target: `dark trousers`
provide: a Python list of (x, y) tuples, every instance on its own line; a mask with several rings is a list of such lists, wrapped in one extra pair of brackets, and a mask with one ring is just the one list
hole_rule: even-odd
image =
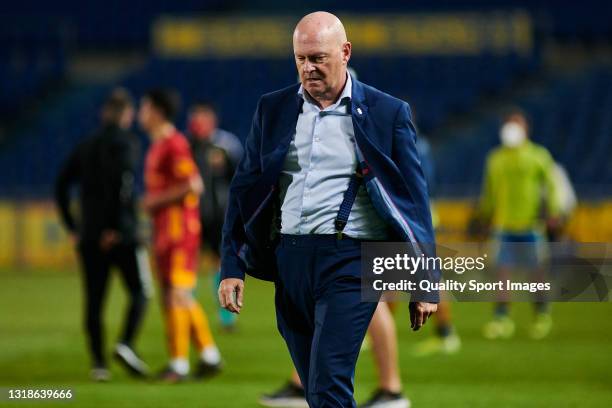
[(299, 236), (283, 235), (276, 251), (279, 273), (275, 299), (278, 329), (285, 340), (303, 385), (310, 407), (355, 407), (353, 382), (356, 363), (362, 342), (377, 305), (373, 303), (361, 302), (360, 255), (360, 241), (345, 238), (339, 241), (333, 235), (309, 235)]
[(104, 352), (104, 333), (102, 321), (102, 312), (110, 275), (110, 267), (117, 266), (128, 293), (129, 303), (126, 313), (120, 342), (131, 345), (144, 317), (144, 313), (151, 289), (151, 281), (149, 264), (145, 250), (135, 245), (119, 245), (107, 252), (102, 252), (96, 244), (83, 243), (78, 247), (84, 280), (85, 298), (85, 327), (88, 338), (90, 352), (95, 366), (106, 366), (106, 360)]

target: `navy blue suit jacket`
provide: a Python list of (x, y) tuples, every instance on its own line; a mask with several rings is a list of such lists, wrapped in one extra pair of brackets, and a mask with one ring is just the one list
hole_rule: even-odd
[[(228, 206), (223, 231), (221, 278), (245, 278), (245, 273), (260, 279), (275, 281), (277, 272), (274, 256), (276, 220), (279, 209), (277, 184), (296, 125), (303, 101), (297, 93), (299, 83), (262, 96), (258, 103), (251, 129), (245, 143), (245, 152), (232, 181)], [(351, 110), (358, 157), (367, 167), (365, 180), (368, 193), (377, 212), (390, 227), (391, 241), (410, 242), (428, 256), (435, 256), (433, 230), (426, 183), (416, 148), (416, 131), (411, 119), (411, 112), (407, 103), (353, 79)], [(439, 281), (439, 271), (426, 271), (428, 280)], [(423, 300), (438, 302), (438, 294), (432, 292)]]

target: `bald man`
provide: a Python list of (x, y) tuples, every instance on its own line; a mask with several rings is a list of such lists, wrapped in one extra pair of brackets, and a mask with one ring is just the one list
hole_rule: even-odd
[[(306, 15), (296, 26), (293, 37), (293, 47), (300, 83), (262, 96), (257, 107), (243, 157), (232, 182), (224, 229), (219, 299), (222, 306), (237, 314), (243, 307), (245, 274), (275, 282), (275, 303), (278, 328), (285, 341), (304, 387), (309, 407), (355, 407), (353, 377), (360, 347), (377, 303), (361, 302), (361, 243), (365, 241), (411, 242), (416, 249), (434, 243), (434, 238), (426, 186), (415, 145), (416, 136), (408, 104), (358, 81), (346, 72), (352, 48), (340, 19), (324, 11)], [(433, 291), (410, 299), (411, 328), (418, 330), (436, 309), (439, 296)], [(440, 278), (433, 270), (425, 278), (433, 282)]]

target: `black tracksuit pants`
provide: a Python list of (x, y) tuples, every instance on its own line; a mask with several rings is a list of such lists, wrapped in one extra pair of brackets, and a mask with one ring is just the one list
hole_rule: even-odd
[(136, 245), (118, 245), (109, 251), (104, 253), (96, 244), (81, 243), (79, 247), (79, 253), (84, 280), (85, 302), (85, 327), (89, 342), (89, 347), (94, 366), (99, 367), (106, 367), (106, 360), (104, 349), (104, 333), (102, 321), (102, 313), (109, 280), (111, 267), (116, 266), (119, 271), (129, 296), (129, 303), (127, 308), (120, 342), (130, 346), (142, 322), (147, 302), (151, 292), (151, 275), (146, 250)]

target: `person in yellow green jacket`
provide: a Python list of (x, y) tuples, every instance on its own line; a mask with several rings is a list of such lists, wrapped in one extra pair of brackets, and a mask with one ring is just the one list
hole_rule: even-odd
[[(554, 173), (555, 166), (553, 158), (546, 148), (529, 140), (529, 125), (526, 116), (520, 111), (514, 109), (505, 119), (500, 131), (501, 145), (490, 152), (486, 162), (483, 185), (479, 208), (482, 217), (488, 221), (493, 230), (497, 249), (496, 263), (500, 276), (507, 276), (511, 270), (519, 268), (541, 271), (544, 245), (543, 234), (545, 224), (553, 228), (558, 218), (560, 205)], [(508, 314), (509, 304), (503, 300), (496, 304), (494, 319), (484, 326), (484, 336), (491, 339), (512, 337), (515, 327)], [(530, 329), (531, 338), (539, 339), (547, 336), (552, 328), (552, 321), (546, 300), (540, 296), (535, 303), (536, 317)]]

